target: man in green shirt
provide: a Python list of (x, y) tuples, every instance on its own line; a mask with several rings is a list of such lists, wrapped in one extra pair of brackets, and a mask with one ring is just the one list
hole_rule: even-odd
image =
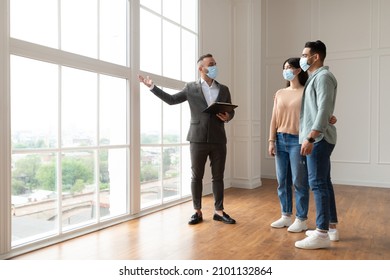
[(317, 249), (330, 247), (330, 241), (338, 241), (338, 232), (335, 227), (337, 223), (337, 214), (333, 187), (330, 176), (331, 166), (330, 157), (335, 146), (337, 138), (336, 127), (328, 122), (333, 114), (335, 106), (337, 87), (337, 80), (326, 65), (324, 67), (324, 60), (326, 56), (326, 47), (324, 43), (318, 40), (314, 42), (307, 42), (304, 47), (300, 61), (300, 65), (303, 71), (308, 71), (309, 77), (305, 86), (302, 101), (300, 119), (300, 124), (299, 141), (301, 145), (301, 154), (307, 157), (307, 163), (309, 183), (310, 187), (313, 192), (316, 206), (316, 231), (306, 231), (307, 238), (296, 242), (295, 246), (302, 249)]

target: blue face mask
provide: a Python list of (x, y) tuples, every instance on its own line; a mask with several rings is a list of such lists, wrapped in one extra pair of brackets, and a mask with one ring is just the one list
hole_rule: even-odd
[(288, 81), (292, 81), (295, 77), (296, 75), (293, 74), (293, 70), (291, 69), (286, 69), (284, 70), (283, 71), (283, 75), (284, 79)]
[(210, 66), (207, 68), (208, 70), (207, 76), (212, 79), (215, 79), (216, 78), (218, 73), (218, 69), (216, 65), (212, 66)]
[(300, 63), (299, 61), (301, 69), (305, 72), (310, 68), (311, 64), (308, 64), (308, 59), (314, 56), (316, 54), (311, 55), (313, 56), (307, 57), (301, 57), (300, 59)]
[(301, 69), (305, 72), (310, 68), (310, 66), (307, 61), (309, 59), (306, 57), (301, 57), (300, 59), (300, 63), (299, 61)]

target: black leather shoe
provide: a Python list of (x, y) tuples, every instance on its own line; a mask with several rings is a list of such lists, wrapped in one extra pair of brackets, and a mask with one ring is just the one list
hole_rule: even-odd
[(188, 224), (193, 225), (197, 224), (203, 221), (203, 219), (201, 215), (198, 215), (198, 213), (194, 213), (196, 214), (192, 215), (188, 223)]
[(223, 216), (221, 216), (215, 213), (213, 217), (214, 220), (224, 222), (222, 223), (230, 224), (234, 224), (237, 222), (227, 214), (224, 212), (223, 211)]

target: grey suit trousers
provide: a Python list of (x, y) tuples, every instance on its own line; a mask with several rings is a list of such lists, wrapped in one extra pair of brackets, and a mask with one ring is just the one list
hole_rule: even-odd
[(203, 177), (205, 170), (205, 164), (209, 156), (212, 176), (212, 189), (215, 203), (214, 204), (215, 210), (223, 210), (224, 208), (223, 204), (224, 194), (224, 174), (226, 158), (226, 144), (222, 143), (200, 143), (190, 142), (191, 164), (192, 175), (191, 182), (191, 187), (194, 209), (200, 210), (202, 206)]

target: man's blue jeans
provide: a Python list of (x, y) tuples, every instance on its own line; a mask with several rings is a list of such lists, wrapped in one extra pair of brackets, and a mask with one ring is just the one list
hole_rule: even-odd
[(330, 175), (331, 169), (331, 164), (330, 157), (335, 146), (334, 144), (329, 144), (326, 140), (322, 140), (314, 144), (313, 150), (311, 154), (307, 156), (307, 163), (309, 184), (313, 193), (316, 206), (316, 226), (318, 229), (325, 230), (329, 230), (329, 223), (337, 224), (337, 215), (335, 199), (333, 186)]
[(277, 181), (278, 181), (278, 187), (277, 191), (281, 206), (281, 211), (283, 215), (292, 215), (293, 201), (292, 185), (294, 185), (296, 206), (296, 217), (302, 220), (306, 220), (309, 206), (309, 189), (306, 162), (306, 158), (300, 154), (301, 146), (299, 143), (299, 136), (285, 133), (277, 133), (276, 146), (276, 153), (275, 157)]

